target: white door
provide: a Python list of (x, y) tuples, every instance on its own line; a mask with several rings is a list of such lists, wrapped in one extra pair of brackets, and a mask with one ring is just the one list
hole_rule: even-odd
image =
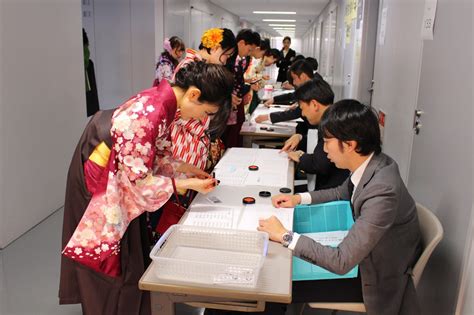
[(369, 1), (363, 0), (353, 1), (346, 1), (344, 20), (345, 35), (342, 39), (342, 47), (344, 47), (343, 70), (342, 85), (342, 98), (354, 98), (366, 104), (370, 105), (371, 97), (371, 87), (373, 78), (373, 74), (375, 54), (376, 36), (378, 9), (378, 0), (373, 0)]
[(454, 314), (469, 222), (472, 210), (473, 180), (473, 44), (473, 1), (438, 0), (434, 32), (434, 40), (424, 42), (417, 108), (425, 112), (421, 116), (422, 127), (414, 139), (408, 183), (408, 187), (415, 199), (434, 211), (440, 220), (445, 231), (445, 236), (432, 257), (423, 276), (418, 292), (425, 314)]
[(406, 181), (408, 176), (409, 163), (413, 139), (413, 133), (412, 129), (413, 117), (417, 97), (421, 59), (422, 42), (420, 35), (424, 1), (418, 0), (395, 0), (391, 1), (381, 1), (379, 12), (379, 19), (374, 74), (374, 91), (372, 101), (372, 107), (383, 110), (386, 114), (383, 150), (398, 162), (402, 178)]

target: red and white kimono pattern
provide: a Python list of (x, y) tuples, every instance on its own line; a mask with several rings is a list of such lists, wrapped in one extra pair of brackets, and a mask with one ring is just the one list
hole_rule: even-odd
[[(191, 164), (205, 171), (210, 145), (210, 139), (205, 133), (209, 126), (210, 122), (210, 118), (208, 117), (203, 121), (201, 121), (196, 119), (182, 120), (179, 111), (178, 111), (174, 120), (171, 126), (172, 150), (173, 155), (175, 158)], [(175, 74), (184, 66), (190, 63), (204, 60), (203, 59), (196, 50), (191, 49), (187, 49), (185, 58), (179, 63), (175, 70)]]
[(73, 235), (63, 251), (64, 255), (95, 270), (113, 276), (120, 276), (120, 241), (131, 221), (144, 212), (159, 209), (170, 197), (173, 192), (172, 179), (175, 169), (182, 163), (172, 158), (169, 125), (176, 112), (176, 99), (169, 83), (163, 80), (159, 86), (144, 91), (132, 98), (116, 110), (112, 119), (111, 136), (113, 145), (107, 165), (85, 212)]
[(210, 145), (210, 139), (205, 133), (209, 126), (210, 118), (207, 118), (203, 121), (195, 119), (186, 120), (182, 120), (178, 110), (174, 121), (171, 126), (172, 149), (173, 157), (175, 158), (191, 164), (205, 171)]

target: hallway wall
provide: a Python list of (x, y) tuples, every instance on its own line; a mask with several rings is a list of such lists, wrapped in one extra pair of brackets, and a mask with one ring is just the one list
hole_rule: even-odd
[(5, 246), (63, 205), (67, 170), (73, 151), (86, 121), (85, 86), (81, 23), (81, 9), (80, 0), (47, 1), (32, 1), (20, 0), (12, 1), (0, 0), (0, 162), (0, 249)]

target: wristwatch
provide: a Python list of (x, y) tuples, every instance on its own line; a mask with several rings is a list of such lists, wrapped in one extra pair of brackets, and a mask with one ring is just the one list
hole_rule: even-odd
[(282, 237), (282, 244), (284, 247), (288, 247), (292, 241), (293, 239), (293, 235), (294, 235), (293, 231), (288, 231), (284, 233)]

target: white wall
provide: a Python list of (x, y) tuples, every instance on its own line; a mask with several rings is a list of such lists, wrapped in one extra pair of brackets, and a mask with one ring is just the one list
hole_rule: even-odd
[(164, 34), (169, 37), (175, 35), (180, 36), (185, 42), (186, 46), (194, 49), (198, 48), (202, 34), (206, 30), (210, 28), (220, 27), (229, 28), (236, 34), (240, 28), (239, 17), (207, 0), (164, 0), (165, 8)]
[(81, 6), (79, 0), (48, 1), (36, 1), (20, 0), (10, 1), (0, 0), (0, 89), (0, 225), (0, 248), (4, 247), (54, 211), (63, 205), (67, 170), (74, 149), (86, 121), (85, 88), (81, 25)]
[[(343, 98), (355, 98), (366, 104), (370, 104), (371, 96), (368, 90), (370, 88), (373, 75), (373, 69), (375, 54), (375, 42), (377, 26), (378, 8), (377, 1), (358, 0), (357, 3), (362, 13), (353, 20), (350, 32), (350, 41), (346, 42), (345, 14), (349, 0), (331, 0), (310, 26), (302, 38), (303, 55), (315, 57), (320, 64), (319, 71), (332, 86), (336, 101)], [(327, 27), (331, 19), (336, 19), (333, 23), (334, 30), (330, 31)]]
[(91, 58), (95, 64), (95, 71), (100, 105), (101, 109), (115, 108), (139, 91), (151, 87), (154, 78), (155, 60), (155, 0), (88, 0), (92, 3), (93, 9), (91, 16), (83, 17), (85, 27), (90, 39)]

